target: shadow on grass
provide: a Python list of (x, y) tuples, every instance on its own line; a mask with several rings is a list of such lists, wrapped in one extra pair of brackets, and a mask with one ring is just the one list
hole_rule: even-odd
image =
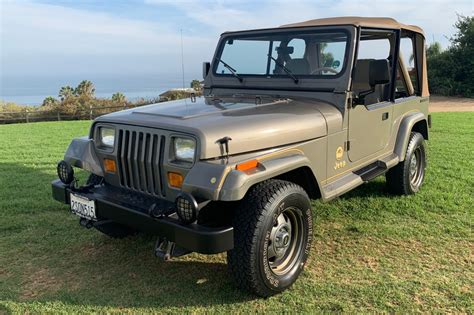
[(345, 200), (350, 199), (355, 197), (359, 198), (374, 197), (388, 197), (386, 198), (397, 197), (388, 191), (386, 184), (385, 179), (380, 179), (384, 176), (381, 176), (376, 179), (363, 184), (360, 186), (354, 189), (339, 197), (341, 199)]
[[(68, 212), (68, 206), (52, 201), (50, 183), (55, 173), (14, 164), (0, 164), (0, 169), (9, 182), (2, 194), (12, 199), (6, 214), (9, 222), (4, 226), (4, 246), (8, 246), (8, 254), (0, 258), (0, 264), (13, 266), (2, 285), (12, 300), (25, 302), (34, 301), (46, 302), (57, 301), (70, 305), (122, 307), (158, 307), (171, 309), (183, 307), (202, 307), (240, 303), (255, 299), (255, 297), (236, 289), (227, 270), (224, 254), (212, 256), (193, 254), (164, 263), (153, 256), (154, 237), (147, 235), (140, 235), (120, 240), (109, 238), (93, 229), (88, 230), (79, 226), (78, 219)], [(362, 186), (342, 197), (346, 199), (354, 197), (381, 196), (391, 196), (384, 190), (384, 182), (376, 181)], [(35, 204), (42, 209), (35, 212), (31, 204)], [(31, 219), (25, 224), (26, 217)]]
[(223, 255), (215, 256), (207, 256), (195, 254), (165, 262), (154, 257), (153, 252), (154, 238), (149, 235), (140, 235), (120, 240), (114, 240), (102, 235), (92, 229), (82, 233), (92, 233), (95, 239), (89, 243), (82, 243), (78, 248), (72, 248), (69, 252), (70, 264), (76, 265), (64, 272), (62, 276), (65, 286), (50, 297), (56, 299), (63, 296), (62, 301), (66, 303), (120, 307), (164, 307), (168, 308), (183, 307), (204, 307), (218, 304), (223, 305), (243, 302), (256, 298), (234, 288), (226, 265), (223, 261)]
[(2, 210), (1, 224), (0, 265), (6, 266), (6, 272), (0, 272), (0, 299), (22, 302), (59, 302), (70, 305), (124, 307), (159, 307), (172, 309), (186, 306), (197, 307), (238, 303), (256, 298), (238, 290), (233, 285), (225, 263), (225, 254), (210, 256), (194, 254), (178, 258), (169, 262), (162, 262), (153, 255), (155, 237), (142, 234), (124, 239), (112, 239), (93, 229), (88, 230), (80, 226), (76, 217), (69, 213), (67, 205), (52, 201), (50, 183), (55, 178), (54, 171), (50, 171), (47, 167), (32, 168), (17, 164), (0, 163), (1, 180), (0, 203)]

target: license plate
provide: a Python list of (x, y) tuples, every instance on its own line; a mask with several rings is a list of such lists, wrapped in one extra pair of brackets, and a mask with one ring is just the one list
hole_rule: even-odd
[(90, 200), (82, 196), (76, 195), (71, 193), (70, 196), (70, 200), (71, 212), (83, 218), (85, 218), (91, 220), (97, 220), (95, 208), (95, 204), (94, 200)]

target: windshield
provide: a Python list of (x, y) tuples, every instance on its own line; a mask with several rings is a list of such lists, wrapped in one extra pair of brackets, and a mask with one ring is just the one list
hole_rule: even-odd
[(281, 76), (289, 77), (297, 82), (298, 78), (305, 77), (334, 77), (343, 71), (345, 65), (348, 37), (348, 33), (341, 31), (318, 31), (306, 32), (301, 31), (297, 32), (276, 33), (252, 35), (241, 35), (227, 37), (221, 47), (216, 59), (214, 74), (231, 76), (264, 76), (268, 77)]

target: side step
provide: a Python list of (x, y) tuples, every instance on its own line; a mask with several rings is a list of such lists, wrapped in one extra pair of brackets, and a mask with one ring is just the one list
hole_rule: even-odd
[(353, 172), (355, 174), (361, 177), (364, 182), (367, 182), (383, 174), (390, 168), (398, 163), (398, 156), (395, 154), (393, 154), (381, 160), (379, 160), (362, 168), (358, 170)]
[(363, 181), (367, 182), (381, 175), (387, 171), (388, 169), (385, 164), (381, 161), (376, 161), (376, 162), (362, 168), (353, 173), (359, 176), (360, 176)]
[(394, 166), (399, 162), (399, 158), (395, 153), (383, 159), (374, 162), (355, 171), (349, 173), (345, 175), (333, 182), (323, 187), (323, 196), (324, 200), (329, 200), (341, 195), (364, 183), (369, 181), (380, 175), (384, 174), (388, 169)]

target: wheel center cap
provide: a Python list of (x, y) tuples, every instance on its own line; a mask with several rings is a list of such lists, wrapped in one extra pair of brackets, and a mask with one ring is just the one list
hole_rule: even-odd
[(417, 170), (417, 161), (415, 155), (413, 155), (410, 161), (410, 175), (413, 176), (414, 176)]
[(291, 240), (291, 238), (290, 234), (286, 225), (282, 225), (277, 231), (275, 235), (274, 243), (274, 248), (278, 258), (283, 257), (285, 253), (290, 244)]

